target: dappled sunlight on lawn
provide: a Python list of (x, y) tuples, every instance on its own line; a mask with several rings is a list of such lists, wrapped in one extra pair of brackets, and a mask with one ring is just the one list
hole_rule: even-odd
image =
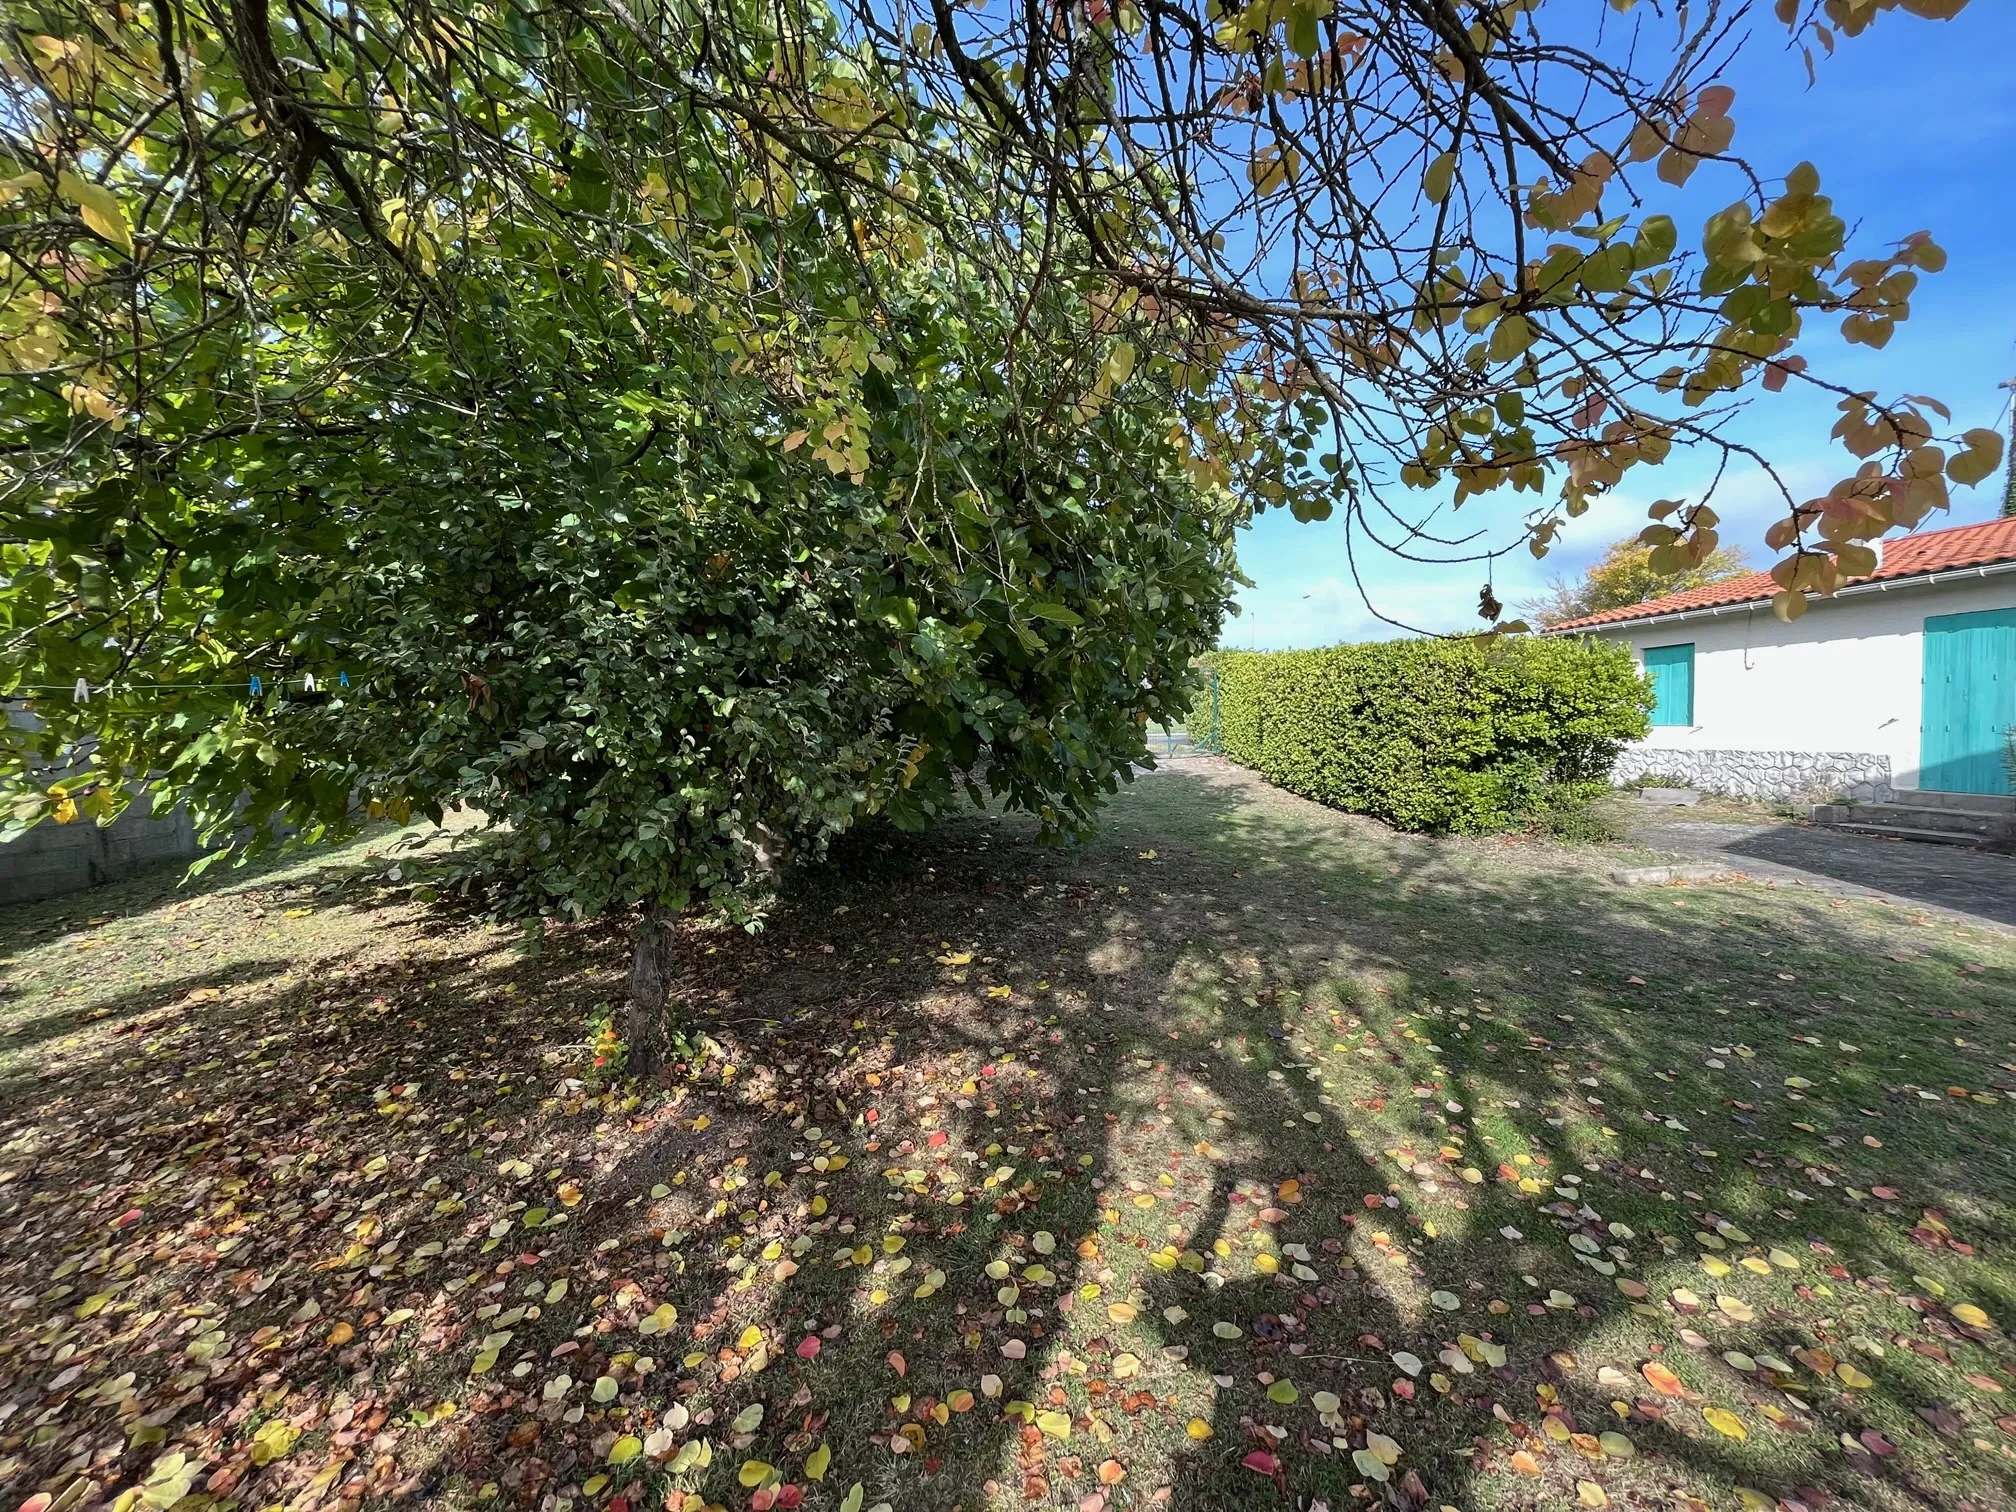
[(361, 1503), (403, 1494), (445, 1506), (802, 1507), (1014, 1507), (1210, 1509), (1281, 1504), (1510, 1507), (1818, 1501), (1810, 1487), (1869, 1508), (1998, 1506), (2012, 1483), (2012, 1172), (2005, 1142), (2015, 954), (2006, 942), (1753, 889), (1626, 893), (1600, 882), (1604, 858), (1531, 843), (1413, 840), (1309, 807), (1203, 762), (1124, 794), (1093, 845), (1044, 851), (1017, 822), (976, 817), (925, 841), (864, 834), (790, 889), (762, 935), (689, 930), (682, 996), (702, 1053), (657, 1087), (596, 1083), (584, 1043), (590, 1010), (620, 991), (624, 942), (610, 929), (560, 929), (532, 956), (510, 934), (382, 890), (339, 858), (200, 893), (132, 892), (16, 913), (0, 1073), (1, 1292), (13, 1300), (0, 1428), (9, 1488), (103, 1499), (146, 1482), (254, 1506)]

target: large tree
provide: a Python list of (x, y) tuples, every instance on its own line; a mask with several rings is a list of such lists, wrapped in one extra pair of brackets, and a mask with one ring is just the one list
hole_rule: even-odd
[[(894, 143), (874, 142), (802, 183), (744, 123), (707, 105), (622, 109), (614, 45), (571, 20), (459, 41), (298, 30), (282, 63), (236, 11), (211, 28), (27, 39), (16, 166), (54, 145), (78, 166), (14, 174), (8, 269), (13, 279), (5, 662), (10, 692), (33, 697), (40, 730), (15, 732), (16, 819), (112, 814), (136, 771), (236, 847), (344, 833), (367, 815), (479, 810), (500, 826), (473, 864), (497, 907), (539, 918), (641, 905), (631, 1053), (647, 1067), (659, 1042), (671, 917), (697, 902), (734, 908), (778, 853), (808, 854), (869, 813), (915, 827), (965, 793), (989, 792), (1063, 830), (1079, 826), (1145, 747), (1144, 728), (1181, 713), (1190, 659), (1213, 641), (1229, 585), (1236, 502), (1188, 437), (1216, 358), (1200, 337), (1195, 375), (1138, 363), (1094, 291), (1034, 275), (1035, 243), (983, 263), (943, 230), (991, 212), (973, 183), (917, 179)], [(318, 126), (291, 104), (312, 56), (333, 99), (372, 99), (440, 68), (439, 91), (401, 133), (367, 110)], [(847, 69), (816, 50), (807, 65), (839, 92)], [(117, 146), (109, 186), (79, 175)], [(601, 82), (588, 99), (565, 87), (578, 71)]]
[[(1752, 34), (1829, 47), (1901, 12), (1950, 17), (1965, 0), (1781, 0), (1771, 21), (1744, 7), (1423, 0), (1078, 0), (1039, 6), (894, 8), (867, 0), (559, 0), (447, 11), (424, 1), (47, 4), (15, 6), (0, 116), (0, 340), (7, 691), (43, 696), (35, 755), (93, 761), (101, 780), (51, 793), (14, 757), (23, 819), (116, 805), (117, 773), (140, 770), (235, 834), (326, 833), (354, 822), (353, 793), (402, 813), (464, 801), (510, 821), (501, 896), (538, 913), (733, 897), (751, 861), (883, 809), (915, 822), (973, 774), (1059, 825), (1077, 824), (1179, 697), (1183, 664), (1223, 605), (1229, 529), (1254, 508), (1347, 514), (1355, 539), (1455, 560), (1549, 544), (1627, 471), (1697, 447), (1771, 466), (1726, 429), (1746, 394), (1796, 383), (1835, 393), (1854, 472), (1819, 500), (1793, 496), (1769, 536), (1787, 615), (1999, 461), (1994, 431), (1945, 439), (1934, 401), (1839, 388), (1795, 349), (1816, 321), (1880, 347), (1944, 254), (1888, 204), (1858, 213), (1876, 240), (1857, 250), (1812, 164), (1749, 164), (1733, 151), (1737, 101), (1720, 76)], [(1713, 497), (1660, 501), (1644, 538), (1661, 573), (1701, 564), (1719, 546)], [(1661, 202), (1698, 172), (1728, 184), (1729, 203), (1687, 236)], [(1444, 508), (1490, 509), (1495, 535), (1432, 525)]]

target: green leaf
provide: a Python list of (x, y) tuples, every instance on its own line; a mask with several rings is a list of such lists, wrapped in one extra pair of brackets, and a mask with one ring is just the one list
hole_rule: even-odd
[(1493, 329), (1489, 343), (1489, 355), (1493, 361), (1503, 362), (1518, 357), (1532, 346), (1536, 333), (1534, 326), (1523, 314), (1506, 315)]
[(1677, 245), (1677, 228), (1671, 216), (1661, 214), (1648, 217), (1640, 226), (1633, 244), (1633, 258), (1636, 269), (1642, 271), (1664, 262), (1671, 256)]
[(1082, 616), (1064, 605), (1051, 602), (1037, 602), (1022, 605), (1022, 612), (1028, 617), (1056, 622), (1068, 626), (1077, 626), (1083, 623)]
[(1318, 18), (1315, 10), (1306, 5), (1290, 10), (1284, 34), (1289, 48), (1300, 57), (1307, 58), (1314, 56), (1320, 45)]

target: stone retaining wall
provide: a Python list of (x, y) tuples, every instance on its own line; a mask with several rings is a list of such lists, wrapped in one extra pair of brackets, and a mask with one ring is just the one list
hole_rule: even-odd
[(1674, 777), (1701, 791), (1755, 800), (1801, 802), (1820, 802), (1839, 798), (1865, 802), (1890, 802), (1894, 796), (1889, 757), (1874, 753), (1712, 750), (1689, 750), (1640, 746), (1626, 749), (1617, 760), (1612, 777), (1620, 786), (1648, 773)]

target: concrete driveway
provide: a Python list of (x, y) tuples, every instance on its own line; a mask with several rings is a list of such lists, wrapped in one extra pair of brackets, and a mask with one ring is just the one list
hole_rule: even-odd
[(1869, 837), (1801, 824), (1672, 821), (1640, 823), (1632, 832), (1645, 845), (1695, 861), (1725, 866), (1760, 880), (1803, 885), (1839, 895), (1869, 897), (1906, 907), (1913, 907), (2016, 932), (2016, 857), (1953, 846)]

